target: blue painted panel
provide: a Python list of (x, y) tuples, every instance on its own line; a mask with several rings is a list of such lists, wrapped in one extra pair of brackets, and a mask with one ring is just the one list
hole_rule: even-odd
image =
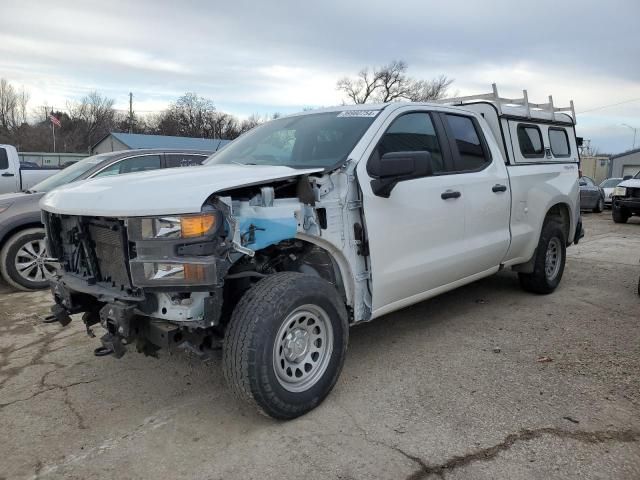
[[(294, 216), (282, 218), (268, 218), (242, 217), (238, 218), (239, 225), (243, 246), (250, 248), (254, 250), (259, 250), (284, 240), (294, 238), (297, 231), (297, 221)], [(250, 240), (252, 228), (253, 230), (253, 241)]]

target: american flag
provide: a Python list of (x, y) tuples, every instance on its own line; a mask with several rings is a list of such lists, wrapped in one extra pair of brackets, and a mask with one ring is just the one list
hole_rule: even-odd
[(52, 114), (50, 114), (49, 117), (51, 122), (55, 125), (59, 127), (63, 126), (62, 125), (60, 121), (57, 117)]

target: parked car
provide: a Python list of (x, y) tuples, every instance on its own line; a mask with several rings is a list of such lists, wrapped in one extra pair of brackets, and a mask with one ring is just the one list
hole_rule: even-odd
[(606, 207), (611, 207), (612, 200), (612, 196), (614, 189), (619, 183), (623, 181), (623, 178), (607, 178), (599, 185), (602, 190), (604, 194), (604, 203)]
[(597, 185), (591, 177), (583, 176), (579, 178), (580, 200), (580, 208), (583, 210), (590, 210), (595, 213), (599, 213), (603, 211), (605, 203), (605, 195), (603, 189)]
[(27, 189), (58, 172), (59, 168), (33, 166), (26, 163), (21, 163), (17, 152), (14, 146), (0, 144), (0, 194), (15, 192), (19, 192)]
[(26, 161), (21, 161), (20, 164), (20, 168), (23, 169), (37, 169), (41, 168), (36, 162)]
[(614, 190), (612, 198), (612, 217), (615, 223), (626, 223), (632, 215), (640, 215), (640, 171), (632, 178), (621, 182)]
[(350, 325), (365, 322), (510, 267), (517, 272), (523, 289), (540, 294), (553, 293), (563, 275), (567, 246), (582, 236), (579, 207), (578, 156), (573, 117), (549, 106), (545, 111), (527, 103), (517, 107), (491, 94), (450, 100), (463, 106), (417, 103), (347, 106), (316, 110), (274, 120), (254, 128), (214, 155), (203, 168), (180, 170), (169, 175), (153, 171), (117, 179), (105, 178), (53, 190), (41, 200), (51, 255), (62, 263), (51, 285), (55, 302), (52, 319), (66, 325), (73, 314), (82, 313), (87, 327), (99, 323), (107, 329), (95, 354), (122, 357), (130, 344), (153, 356), (161, 348), (184, 347), (203, 355), (222, 340), (224, 374), (234, 394), (270, 416), (286, 419), (296, 417), (316, 407), (336, 384), (346, 353)]
[(159, 150), (130, 150), (101, 154), (86, 158), (60, 171), (23, 193), (17, 193), (0, 195), (0, 273), (5, 281), (15, 288), (25, 290), (48, 288), (49, 280), (57, 265), (48, 255), (44, 239), (44, 230), (38, 203), (45, 193), (68, 183), (87, 179), (168, 167), (177, 167), (200, 164), (211, 154), (206, 151)]

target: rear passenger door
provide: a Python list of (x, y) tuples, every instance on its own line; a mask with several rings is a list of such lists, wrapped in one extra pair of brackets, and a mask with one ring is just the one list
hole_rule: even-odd
[(511, 200), (510, 187), (507, 171), (497, 145), (491, 137), (486, 137), (477, 118), (472, 116), (448, 113), (440, 113), (447, 134), (453, 159), (453, 164), (449, 173), (454, 181), (459, 185), (464, 199), (465, 237), (465, 249), (462, 253), (463, 264), (462, 271), (464, 278), (495, 268), (502, 262), (508, 249), (510, 241), (510, 231), (509, 227)]

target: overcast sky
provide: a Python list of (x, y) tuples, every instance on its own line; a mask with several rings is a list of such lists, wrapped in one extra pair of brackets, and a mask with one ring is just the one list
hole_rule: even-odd
[[(411, 76), (427, 78), (443, 74), (455, 79), (453, 90), (463, 94), (487, 92), (494, 81), (503, 95), (516, 96), (526, 87), (531, 101), (544, 102), (551, 93), (557, 106), (574, 99), (578, 116), (578, 134), (590, 139), (601, 152), (617, 152), (632, 148), (633, 132), (622, 123), (640, 128), (640, 0), (473, 1), (387, 0), (350, 1), (346, 0), (211, 1), (119, 0), (0, 0), (0, 76), (31, 92), (31, 108), (45, 103), (64, 110), (66, 99), (77, 99), (94, 89), (115, 99), (117, 108), (127, 109), (129, 91), (133, 92), (136, 112), (159, 111), (188, 90), (213, 99), (218, 109), (244, 117), (252, 113), (293, 112), (309, 107), (339, 104), (343, 99), (335, 87), (337, 78), (355, 73), (363, 66), (384, 64), (394, 59), (406, 60)], [(625, 104), (599, 109), (620, 102)]]

